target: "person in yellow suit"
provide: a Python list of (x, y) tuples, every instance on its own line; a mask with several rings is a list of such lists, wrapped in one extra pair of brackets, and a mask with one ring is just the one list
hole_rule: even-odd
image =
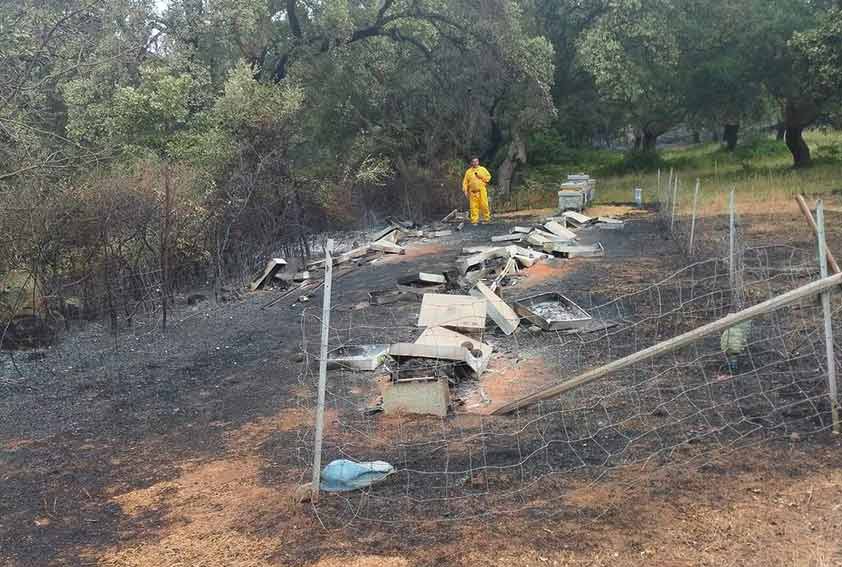
[(470, 220), (473, 225), (478, 224), (481, 214), (483, 223), (489, 223), (491, 218), (487, 190), (487, 186), (491, 179), (491, 175), (487, 169), (481, 166), (478, 158), (473, 158), (469, 167), (464, 176), (462, 185), (463, 191), (469, 202), (470, 214)]

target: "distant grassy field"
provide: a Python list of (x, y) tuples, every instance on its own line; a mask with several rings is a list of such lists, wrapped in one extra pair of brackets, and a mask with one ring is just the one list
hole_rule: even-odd
[(790, 200), (796, 193), (823, 194), (842, 190), (842, 132), (811, 131), (805, 135), (816, 163), (806, 170), (793, 170), (791, 157), (784, 143), (768, 136), (745, 140), (735, 153), (727, 153), (717, 144), (704, 144), (681, 149), (665, 150), (642, 166), (630, 160), (622, 153), (600, 150), (565, 152), (558, 163), (529, 167), (524, 182), (508, 202), (498, 204), (504, 210), (550, 207), (555, 206), (558, 187), (569, 173), (586, 172), (598, 178), (597, 203), (631, 202), (635, 186), (643, 188), (645, 201), (656, 200), (659, 168), (662, 187), (666, 186), (671, 168), (679, 177), (682, 194), (692, 193), (697, 178), (700, 182), (700, 209), (718, 208), (731, 188), (736, 188), (741, 203)]

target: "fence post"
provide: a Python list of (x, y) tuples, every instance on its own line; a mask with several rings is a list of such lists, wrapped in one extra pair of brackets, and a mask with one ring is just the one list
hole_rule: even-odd
[(694, 247), (695, 229), (697, 217), (697, 211), (700, 188), (700, 180), (701, 179), (697, 178), (695, 187), (693, 204), (690, 237), (688, 249), (688, 253), (692, 255), (694, 251)]
[[(826, 346), (827, 366), (833, 433), (839, 436), (840, 430), (836, 370), (832, 321), (831, 290), (826, 290), (821, 296), (824, 319), (824, 326)], [(816, 217), (819, 252), (819, 259), (821, 278), (828, 277), (827, 255), (823, 200), (818, 200), (817, 204)]]
[(662, 187), (661, 182), (661, 169), (659, 168), (657, 172), (657, 190), (656, 192), (659, 203), (662, 201), (662, 196), (661, 191)]
[(672, 210), (671, 217), (670, 232), (674, 234), (674, 229), (676, 213), (676, 209), (678, 197), (679, 183), (679, 179), (676, 174), (674, 181), (674, 186), (672, 200)]
[(316, 413), (313, 473), (311, 489), (313, 502), (317, 502), (319, 497), (323, 433), (324, 429), (324, 411), (326, 391), (327, 371), (331, 301), (332, 277), (332, 255), (334, 247), (333, 239), (328, 239), (325, 248), (325, 277), (321, 327), (321, 343), (319, 365), (319, 376), (317, 409)]
[(729, 280), (732, 291), (736, 289), (736, 264), (735, 259), (736, 237), (736, 222), (735, 199), (735, 188), (732, 188), (729, 199), (729, 210), (730, 214), (729, 227)]

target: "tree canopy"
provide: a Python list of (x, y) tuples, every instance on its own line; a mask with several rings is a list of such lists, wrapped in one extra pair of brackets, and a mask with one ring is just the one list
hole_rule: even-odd
[[(394, 212), (422, 216), (459, 202), (458, 177), (467, 157), (478, 154), (495, 172), (496, 193), (503, 198), (518, 184), (520, 167), (530, 162), (533, 140), (556, 140), (559, 145), (586, 146), (631, 134), (638, 152), (656, 152), (659, 137), (676, 126), (724, 131), (728, 149), (736, 148), (741, 124), (780, 123), (796, 166), (810, 165), (810, 151), (801, 134), (809, 125), (839, 114), (842, 79), (842, 14), (834, 2), (814, 0), (225, 0), (170, 0), (164, 8), (152, 0), (9, 0), (0, 4), (0, 199), (4, 244), (0, 271), (20, 265), (65, 277), (76, 260), (118, 263), (126, 278), (162, 263), (160, 255), (181, 254), (208, 264), (219, 277), (278, 242), (310, 252), (308, 234)], [(54, 242), (55, 222), (82, 217), (93, 219), (66, 242)], [(101, 231), (103, 221), (120, 216), (125, 227)], [(132, 218), (121, 205), (132, 202), (145, 212)], [(72, 250), (61, 260), (49, 250)], [(7, 214), (24, 208), (38, 214)]]

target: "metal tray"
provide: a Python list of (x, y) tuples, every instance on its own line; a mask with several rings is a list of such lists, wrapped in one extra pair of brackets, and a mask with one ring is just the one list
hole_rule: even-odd
[(389, 345), (363, 345), (361, 346), (346, 346), (335, 349), (328, 353), (327, 369), (342, 369), (368, 371), (375, 371), (385, 360), (388, 355)]
[(568, 298), (556, 292), (550, 292), (529, 297), (516, 301), (513, 305), (515, 312), (535, 325), (546, 331), (577, 329), (585, 327), (591, 324), (592, 318), (587, 312)]

